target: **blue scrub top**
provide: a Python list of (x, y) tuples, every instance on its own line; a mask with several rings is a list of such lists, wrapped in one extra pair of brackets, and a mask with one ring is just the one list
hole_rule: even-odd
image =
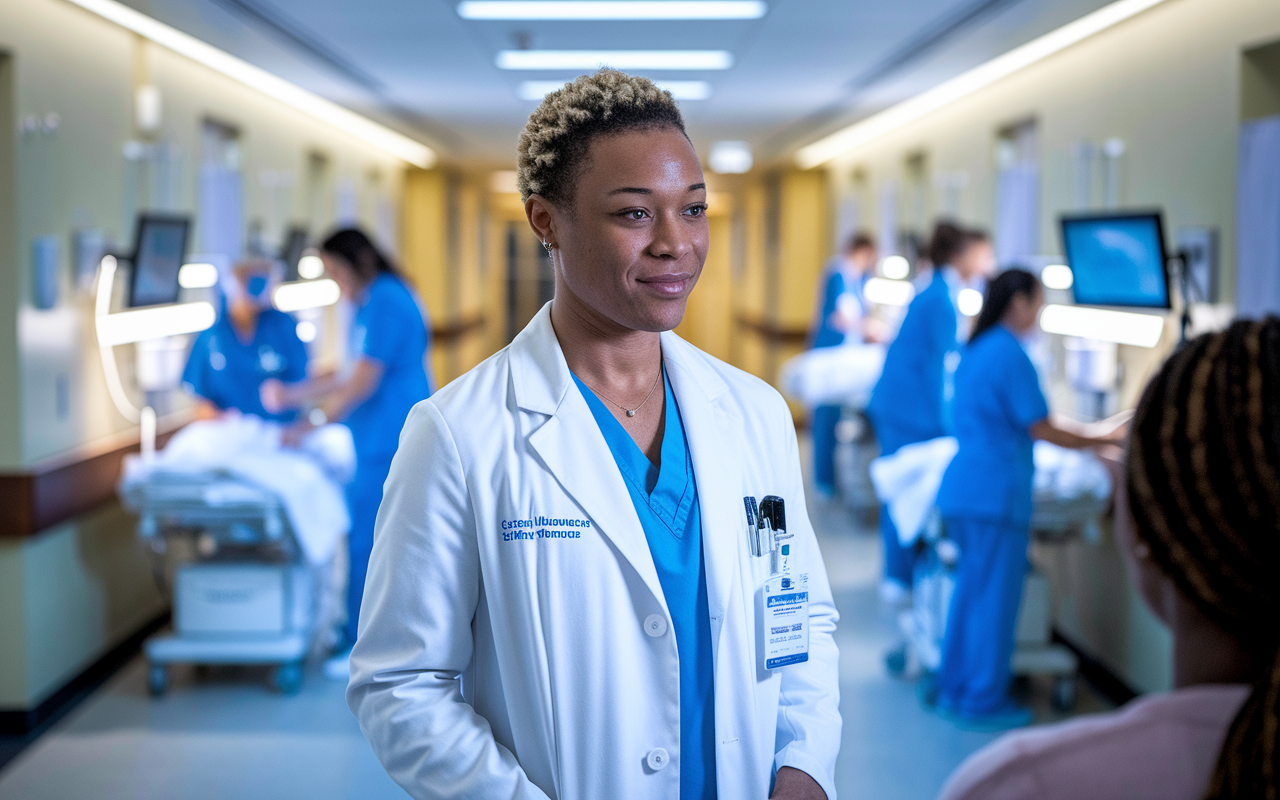
[(942, 481), (937, 502), (942, 515), (990, 520), (1020, 527), (1029, 523), (1032, 512), (1034, 467), (1033, 442), (1028, 429), (1033, 424), (1048, 417), (1049, 411), (1034, 365), (1013, 333), (1003, 325), (994, 326), (966, 348), (955, 378), (954, 419), (959, 448)]
[(372, 282), (359, 302), (352, 328), (351, 354), (355, 357), (369, 358), (383, 366), (384, 372), (380, 383), (372, 395), (352, 411), (345, 421), (352, 432), (358, 460), (388, 459), (394, 454), (405, 419), (413, 405), (430, 396), (432, 390), (425, 366), (425, 358), (429, 345), (429, 334), (424, 312), (411, 289), (398, 276), (383, 272)]
[(819, 316), (815, 321), (812, 348), (820, 348), (838, 346), (846, 343), (849, 334), (831, 326), (830, 319), (836, 310), (841, 297), (846, 294), (853, 294), (860, 304), (864, 301), (861, 292), (862, 284), (860, 280), (849, 281), (840, 263), (833, 263), (828, 267), (826, 280), (823, 289), (822, 301), (818, 312)]
[(253, 340), (247, 343), (240, 340), (225, 310), (213, 326), (198, 335), (193, 345), (182, 379), (188, 390), (223, 410), (234, 410), (281, 422), (292, 422), (296, 417), (297, 411), (291, 410), (270, 415), (261, 404), (260, 387), (265, 380), (273, 378), (288, 383), (302, 380), (306, 377), (308, 357), (305, 345), (297, 336), (295, 319), (272, 307), (260, 312)]
[(874, 389), (867, 410), (887, 455), (903, 446), (947, 435), (950, 429), (950, 417), (947, 370), (948, 355), (957, 351), (957, 314), (943, 270), (938, 269), (927, 287), (911, 302), (897, 337), (888, 349), (882, 374)]
[(624, 479), (651, 552), (675, 632), (680, 673), (680, 800), (715, 800), (717, 795), (714, 717), (714, 688), (709, 607), (701, 544), (702, 527), (695, 478), (680, 413), (670, 385), (664, 374), (666, 419), (661, 448), (661, 469), (655, 468), (614, 415), (581, 380), (574, 376)]

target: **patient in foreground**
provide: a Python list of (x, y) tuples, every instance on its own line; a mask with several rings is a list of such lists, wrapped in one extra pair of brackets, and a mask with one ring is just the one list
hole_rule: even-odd
[(1118, 711), (1010, 734), (970, 757), (943, 788), (943, 800), (1012, 800), (1016, 798), (1177, 799), (1276, 798), (1280, 716), (1280, 444), (1280, 318), (1237, 322), (1226, 332), (1199, 337), (1173, 355), (1145, 391), (1133, 421), (1123, 487), (1117, 492), (1116, 538), (1130, 574), (1146, 603), (1170, 628), (1174, 637), (1174, 692), (1139, 698)]

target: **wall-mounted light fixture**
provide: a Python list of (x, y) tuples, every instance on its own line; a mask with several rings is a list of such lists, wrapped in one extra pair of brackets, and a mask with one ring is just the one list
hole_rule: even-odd
[(85, 9), (280, 102), (327, 124), (389, 154), (420, 167), (427, 168), (436, 162), (436, 154), (431, 148), (400, 133), (347, 109), (194, 37), (114, 0), (69, 0)]

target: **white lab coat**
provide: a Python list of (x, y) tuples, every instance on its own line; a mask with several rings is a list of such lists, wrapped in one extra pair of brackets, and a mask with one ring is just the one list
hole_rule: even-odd
[[(643, 529), (613, 457), (567, 366), (545, 307), (509, 346), (414, 408), (406, 422), (379, 513), (347, 698), (371, 745), (392, 777), (415, 798), (614, 800), (680, 797), (679, 659), (665, 601)], [(663, 356), (688, 437), (700, 500), (715, 676), (716, 769), (720, 798), (765, 800), (777, 766), (793, 766), (813, 776), (831, 799), (841, 726), (834, 631), (837, 619), (822, 559), (807, 516), (794, 430), (786, 404), (770, 386), (697, 350), (673, 333), (663, 333)], [(758, 657), (757, 593), (768, 572), (767, 558), (751, 558), (746, 545), (744, 495), (784, 497), (797, 572), (809, 572), (810, 661), (765, 672)], [(538, 516), (585, 520), (579, 538), (504, 541), (502, 522)]]

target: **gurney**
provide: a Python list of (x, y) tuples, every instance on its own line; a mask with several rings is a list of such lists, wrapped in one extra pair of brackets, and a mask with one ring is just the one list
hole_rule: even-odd
[[(920, 553), (912, 580), (912, 606), (899, 613), (898, 626), (904, 641), (885, 656), (889, 672), (906, 678), (938, 670), (958, 561), (963, 556), (957, 544), (948, 537), (935, 504), (943, 473), (957, 450), (954, 438), (946, 437), (909, 446), (871, 465), (872, 481), (889, 510), (904, 546), (915, 546)], [(1112, 489), (1109, 473), (1090, 452), (1067, 450), (1045, 442), (1036, 442), (1031, 537), (1042, 542), (1064, 542), (1074, 535), (1096, 537), (1097, 522), (1109, 506)], [(1062, 711), (1074, 706), (1077, 694), (1078, 658), (1069, 648), (1052, 641), (1052, 592), (1046, 576), (1031, 567), (1024, 582), (1011, 666), (1014, 676), (1048, 675), (1054, 679), (1053, 704)]]
[(355, 463), (348, 430), (332, 425), (298, 451), (280, 449), (280, 426), (251, 417), (193, 423), (175, 436), (166, 449), (150, 458), (129, 458), (118, 489), (125, 506), (139, 514), (138, 535), (150, 553), (158, 584), (172, 601), (174, 632), (151, 637), (144, 646), (149, 663), (149, 688), (157, 697), (167, 690), (169, 665), (176, 663), (203, 665), (248, 664), (274, 665), (274, 685), (288, 695), (301, 689), (302, 662), (337, 605), (332, 586), (333, 558), (349, 523), (341, 485)]

